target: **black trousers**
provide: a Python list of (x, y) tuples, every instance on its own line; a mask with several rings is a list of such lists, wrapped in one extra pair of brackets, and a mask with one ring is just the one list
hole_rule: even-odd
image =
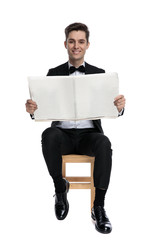
[(56, 127), (50, 127), (45, 130), (42, 134), (42, 147), (43, 155), (47, 165), (50, 174), (53, 180), (58, 176), (62, 175), (62, 155), (71, 154), (79, 154), (91, 156), (95, 156), (94, 172), (93, 177), (94, 175), (94, 186), (97, 188), (102, 188), (107, 189), (109, 184), (111, 171), (112, 161), (112, 152), (110, 140), (103, 133), (97, 132), (94, 128), (78, 129), (64, 129)]

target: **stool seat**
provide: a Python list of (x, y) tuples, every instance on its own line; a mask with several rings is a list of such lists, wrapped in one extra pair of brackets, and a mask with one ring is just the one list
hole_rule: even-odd
[[(94, 186), (93, 175), (94, 163), (95, 157), (84, 155), (73, 154), (70, 154), (66, 155), (62, 155), (62, 174), (63, 178), (67, 179), (70, 183), (70, 189), (91, 189), (91, 209), (92, 209), (95, 196), (95, 190)], [(71, 176), (66, 176), (66, 163), (90, 163), (91, 165), (91, 172), (90, 176), (75, 176), (69, 177)]]

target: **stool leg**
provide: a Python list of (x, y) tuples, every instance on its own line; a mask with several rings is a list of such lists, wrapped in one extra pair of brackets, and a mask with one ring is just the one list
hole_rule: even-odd
[(91, 163), (91, 211), (94, 204), (95, 194), (95, 190), (93, 176), (94, 162), (93, 160)]
[(65, 178), (66, 176), (66, 164), (63, 160), (62, 162), (62, 177)]

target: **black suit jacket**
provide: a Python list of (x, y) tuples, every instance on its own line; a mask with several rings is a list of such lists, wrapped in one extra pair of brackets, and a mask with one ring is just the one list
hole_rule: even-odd
[[(69, 73), (68, 62), (67, 62), (63, 64), (54, 68), (50, 69), (49, 70), (47, 76), (62, 76), (69, 75)], [(85, 74), (92, 74), (105, 73), (105, 71), (104, 70), (91, 65), (85, 62)], [(95, 128), (96, 128), (98, 132), (103, 133), (104, 133), (101, 125), (101, 121), (100, 119), (98, 120), (92, 120)], [(57, 121), (53, 122), (52, 121), (52, 127), (56, 127), (54, 126), (59, 122)]]

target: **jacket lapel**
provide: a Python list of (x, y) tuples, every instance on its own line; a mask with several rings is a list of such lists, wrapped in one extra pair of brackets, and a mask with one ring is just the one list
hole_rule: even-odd
[(85, 74), (92, 74), (92, 72), (89, 64), (85, 62)]
[(68, 62), (67, 62), (63, 64), (62, 67), (61, 71), (62, 75), (69, 75), (69, 73)]

